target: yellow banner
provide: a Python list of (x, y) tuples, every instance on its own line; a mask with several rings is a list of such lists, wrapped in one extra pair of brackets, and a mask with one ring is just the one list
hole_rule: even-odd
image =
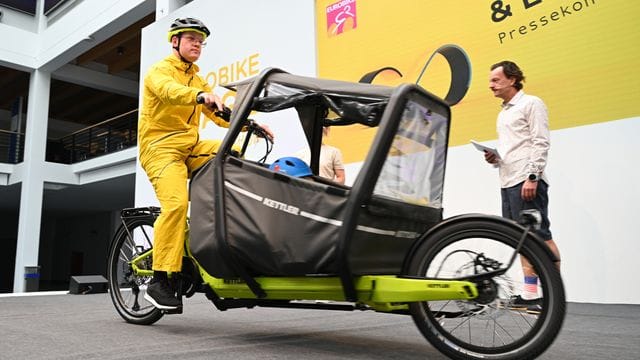
[[(467, 0), (454, 1), (417, 0), (316, 0), (318, 57), (318, 73), (320, 77), (357, 81), (365, 74), (384, 67), (391, 67), (399, 71), (402, 76), (393, 71), (385, 71), (375, 77), (373, 83), (394, 85), (404, 82), (415, 83), (429, 57), (442, 45), (453, 44), (465, 50), (471, 64), (472, 76), (469, 90), (461, 102), (453, 107), (450, 146), (468, 144), (470, 139), (487, 140), (496, 138), (495, 121), (501, 103), (488, 89), (489, 66), (501, 60), (512, 60), (521, 67), (526, 77), (524, 91), (543, 99), (549, 109), (551, 130), (640, 116), (640, 20), (640, 2), (624, 0)], [(420, 86), (441, 97), (446, 96), (451, 78), (449, 64), (443, 56), (435, 55), (419, 81)], [(362, 142), (371, 134), (363, 128), (357, 132), (345, 129), (334, 129), (331, 142), (341, 145), (346, 162), (361, 161), (364, 156)]]

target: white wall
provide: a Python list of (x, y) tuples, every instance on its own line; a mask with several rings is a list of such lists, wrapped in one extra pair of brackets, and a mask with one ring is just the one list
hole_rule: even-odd
[[(640, 237), (635, 227), (640, 219), (640, 211), (636, 208), (640, 201), (640, 168), (637, 164), (640, 153), (640, 142), (634, 139), (640, 132), (640, 118), (630, 118), (551, 132), (551, 149), (546, 173), (549, 179), (549, 215), (553, 237), (560, 249), (562, 260), (562, 273), (568, 301), (575, 302), (640, 304), (640, 288), (635, 285), (637, 278), (635, 265), (640, 254)], [(461, 214), (474, 213), (501, 215), (500, 187), (497, 171), (484, 161), (482, 154), (470, 144), (449, 148), (444, 188), (444, 218)], [(347, 184), (353, 184), (361, 163), (353, 163), (346, 166)], [(494, 141), (485, 144), (495, 146)]]
[[(640, 198), (640, 191), (637, 184), (640, 178), (640, 168), (636, 165), (640, 150), (640, 143), (634, 137), (640, 133), (640, 117), (592, 125), (553, 131), (551, 137), (551, 148), (547, 170), (550, 184), (549, 191), (551, 231), (560, 249), (562, 258), (562, 272), (569, 301), (578, 302), (640, 304), (640, 288), (634, 285), (637, 278), (635, 264), (640, 253), (640, 237), (635, 229), (640, 213), (637, 208)], [(450, 148), (445, 185), (444, 204), (445, 216), (475, 212), (501, 215), (499, 185), (497, 171), (484, 162), (482, 155), (470, 145)]]
[(7, 25), (0, 21), (0, 34), (2, 34), (3, 41), (0, 41), (0, 66), (7, 66), (16, 69), (27, 71), (36, 67), (37, 65), (38, 37), (36, 33), (12, 26)]

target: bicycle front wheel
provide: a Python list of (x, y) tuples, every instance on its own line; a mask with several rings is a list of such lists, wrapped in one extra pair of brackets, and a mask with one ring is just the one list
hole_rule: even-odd
[(151, 252), (153, 244), (153, 230), (154, 216), (149, 216), (130, 219), (123, 225), (117, 231), (109, 253), (108, 270), (110, 293), (113, 304), (122, 318), (130, 323), (145, 325), (153, 324), (163, 316), (162, 311), (156, 308), (143, 297), (151, 276), (141, 276), (135, 273), (131, 262), (136, 259), (136, 267), (141, 270), (152, 270), (152, 259)]
[[(472, 301), (457, 300), (410, 303), (410, 311), (414, 321), (427, 340), (435, 347), (452, 359), (491, 359), (498, 360), (535, 358), (549, 347), (559, 332), (565, 316), (565, 295), (560, 275), (547, 251), (544, 244), (528, 233), (518, 255), (527, 257), (538, 277), (539, 299), (527, 306), (517, 305), (514, 301), (524, 288), (522, 268), (518, 258), (506, 273), (476, 282), (480, 295)], [(407, 274), (432, 278), (460, 278), (485, 273), (505, 267), (512, 257), (524, 230), (502, 219), (476, 217), (447, 224), (429, 236), (417, 249), (410, 261)]]

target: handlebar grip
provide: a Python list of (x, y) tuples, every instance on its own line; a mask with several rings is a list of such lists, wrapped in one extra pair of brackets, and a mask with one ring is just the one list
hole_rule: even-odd
[(223, 110), (218, 110), (214, 112), (215, 115), (219, 117), (228, 122), (230, 121), (231, 113), (231, 109), (228, 107), (223, 105)]
[[(230, 121), (231, 109), (223, 104), (223, 109), (221, 110), (215, 110), (214, 113), (217, 116), (228, 122)], [(205, 102), (204, 95), (205, 94), (201, 93), (196, 96), (196, 103), (199, 104), (204, 104)], [(216, 108), (213, 106), (205, 105), (208, 107), (212, 110)]]
[(268, 142), (273, 143), (273, 139), (266, 133), (264, 129), (261, 128), (254, 120), (250, 119), (248, 119), (248, 123), (247, 127), (249, 131), (250, 131), (258, 137), (266, 139)]

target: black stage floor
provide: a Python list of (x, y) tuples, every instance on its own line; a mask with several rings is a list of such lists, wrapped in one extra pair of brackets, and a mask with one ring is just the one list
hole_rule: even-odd
[[(0, 296), (0, 359), (284, 359), (446, 359), (424, 339), (409, 316), (393, 315), (370, 312), (355, 312), (258, 308), (219, 311), (200, 293), (186, 300), (184, 313), (180, 315), (168, 315), (152, 326), (138, 326), (125, 323), (115, 311), (108, 294), (75, 295), (54, 293), (33, 296)], [(609, 305), (570, 303), (563, 329), (552, 346), (540, 359), (640, 359), (640, 305)]]

